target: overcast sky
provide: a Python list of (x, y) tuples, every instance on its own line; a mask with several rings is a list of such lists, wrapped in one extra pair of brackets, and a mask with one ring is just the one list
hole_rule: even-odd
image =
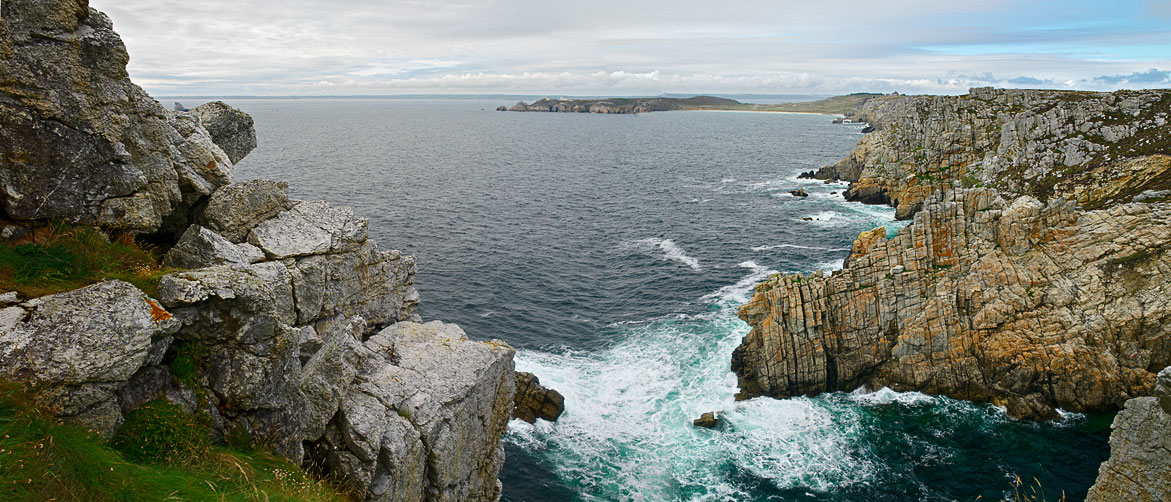
[(830, 0), (780, 1), (596, 0), (561, 2), (554, 0), (332, 0), (92, 0), (90, 5), (109, 14), (131, 53), (130, 74), (134, 81), (156, 95), (316, 95), (432, 93), (490, 93), (586, 95), (647, 95), (665, 93), (841, 94), (850, 92), (962, 93), (972, 86), (1093, 89), (1171, 87), (1171, 0), (1054, 1), (950, 0)]

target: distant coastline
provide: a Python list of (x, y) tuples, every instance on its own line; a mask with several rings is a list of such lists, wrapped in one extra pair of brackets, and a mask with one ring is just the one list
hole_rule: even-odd
[(804, 113), (835, 115), (847, 115), (865, 102), (883, 94), (869, 93), (857, 93), (841, 96), (835, 96), (819, 100), (793, 103), (765, 104), (745, 103), (732, 99), (709, 96), (696, 96), (688, 98), (611, 98), (589, 99), (553, 99), (543, 98), (530, 104), (522, 101), (510, 107), (502, 105), (496, 108), (499, 111), (582, 113), (621, 114), (634, 114), (661, 111), (726, 111)]

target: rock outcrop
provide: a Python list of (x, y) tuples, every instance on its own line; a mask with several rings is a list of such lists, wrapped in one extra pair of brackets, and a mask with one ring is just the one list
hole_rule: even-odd
[(564, 398), (558, 391), (542, 386), (537, 376), (528, 372), (516, 372), (515, 379), (516, 392), (514, 401), (515, 405), (511, 417), (520, 419), (529, 423), (534, 423), (538, 418), (550, 421), (556, 421), (564, 411)]
[(452, 502), (499, 499), (501, 487), (497, 477), (505, 456), (499, 440), (507, 429), (514, 391), (512, 348), (500, 341), (476, 342), (468, 340), (463, 331), (453, 324), (399, 322), (369, 338), (357, 351), (365, 362), (359, 365), (353, 384), (339, 398), (340, 410), (327, 425), (325, 435), (318, 445), (325, 464), (368, 494), (367, 500)]
[(991, 187), (1006, 195), (1031, 195), (1044, 202), (1055, 194), (1077, 201), (1083, 208), (1094, 209), (1129, 200), (1141, 191), (1171, 188), (1171, 90), (1118, 91), (1113, 93), (977, 88), (962, 96), (884, 96), (867, 100), (853, 118), (869, 123), (873, 129), (843, 161), (817, 171), (817, 178), (846, 180), (854, 183), (845, 198), (868, 203), (893, 204), (900, 219), (909, 219), (933, 192), (950, 190), (956, 181), (968, 187)]
[(1171, 457), (1167, 456), (1171, 448), (1171, 366), (1160, 372), (1157, 379), (1155, 397), (1142, 397), (1127, 401), (1124, 408), (1114, 419), (1110, 440), (1111, 454), (1109, 459), (1100, 466), (1098, 478), (1086, 497), (1087, 502), (1111, 502), (1116, 501), (1155, 502), (1171, 500)]
[(1054, 406), (1074, 411), (1115, 410), (1130, 398), (1151, 394), (1155, 378), (1151, 370), (1171, 362), (1171, 204), (1127, 204), (1085, 213), (1059, 197), (1044, 203), (1027, 195), (1008, 202), (988, 188), (935, 193), (911, 224), (889, 239), (882, 228), (860, 235), (842, 269), (832, 274), (774, 276), (759, 286), (739, 315), (753, 328), (736, 350), (732, 362), (743, 395), (784, 397), (869, 386), (921, 391), (1003, 404), (1014, 417), (1055, 417)]
[(228, 156), (233, 163), (237, 163), (241, 160), (257, 146), (256, 136), (251, 116), (220, 101), (214, 101), (199, 106), (189, 111), (211, 135), (212, 139)]
[[(264, 180), (230, 184), (231, 167), (256, 145), (251, 117), (216, 102), (185, 112), (168, 112), (125, 77), (126, 51), (106, 16), (75, 0), (15, 0), (3, 2), (0, 23), (0, 151), (3, 218), (20, 222), (65, 221), (178, 238), (163, 258), (166, 265), (188, 269), (163, 276), (155, 300), (126, 282), (112, 281), (22, 302), (12, 294), (0, 295), (0, 378), (23, 381), (52, 413), (111, 435), (120, 427), (125, 412), (162, 396), (194, 413), (207, 414), (216, 434), (246, 437), (298, 462), (306, 459), (352, 486), (354, 494), (372, 501), (494, 501), (500, 497), (499, 471), (505, 457), (499, 441), (511, 416), (516, 384), (512, 348), (500, 341), (473, 342), (455, 325), (419, 322), (414, 257), (380, 249), (367, 236), (368, 223), (348, 208), (288, 199), (286, 184)], [(5, 224), (4, 237), (19, 235), (22, 225)]]
[[(229, 181), (234, 164), (196, 119), (187, 114), (169, 112), (128, 79), (126, 71), (127, 54), (108, 17), (78, 1), (9, 0), (3, 3), (0, 55), (0, 185), (4, 186), (0, 204), (6, 217), (18, 221), (65, 221), (147, 233), (159, 232), (171, 218), (183, 216), (198, 200)], [(234, 152), (240, 158), (246, 150)]]
[(529, 104), (522, 101), (507, 109), (509, 111), (579, 113), (622, 114), (648, 113), (655, 111), (665, 111), (741, 105), (739, 101), (709, 96), (696, 96), (688, 98), (621, 98), (599, 99), (541, 99)]
[[(314, 354), (332, 347), (336, 340), (354, 339), (354, 346), (366, 332), (400, 321), (417, 320), (418, 294), (413, 285), (415, 260), (396, 251), (380, 251), (366, 236), (366, 220), (355, 218), (350, 210), (322, 203), (285, 200), (282, 186), (271, 182), (253, 181), (220, 188), (232, 196), (213, 195), (205, 213), (211, 222), (229, 222), (237, 243), (203, 226), (192, 225), (165, 258), (165, 263), (206, 267), (167, 275), (159, 284), (159, 300), (184, 324), (176, 335), (182, 350), (197, 355), (209, 391), (209, 410), (218, 411), (217, 427), (224, 431), (242, 429), (275, 445), (291, 458), (301, 458), (301, 441), (317, 438), (303, 432), (323, 429), (324, 422), (315, 424), (303, 415), (307, 397), (296, 381), (308, 378), (301, 370), (314, 367)], [(263, 201), (257, 208), (288, 207), (266, 218), (249, 220), (219, 201)], [(266, 217), (271, 211), (253, 210), (250, 214)], [(349, 385), (349, 380), (336, 382), (342, 389)], [(327, 352), (335, 360), (343, 355)], [(246, 232), (247, 244), (238, 236)], [(252, 197), (235, 197), (248, 192)]]
[(142, 368), (160, 363), (180, 323), (145, 294), (130, 284), (122, 281), (107, 281), (94, 285), (63, 293), (37, 298), (0, 310), (0, 377), (27, 382), (43, 405), (54, 410), (57, 415), (85, 424), (107, 434), (116, 430), (122, 424), (122, 410), (132, 408), (146, 401), (134, 399), (128, 388)]

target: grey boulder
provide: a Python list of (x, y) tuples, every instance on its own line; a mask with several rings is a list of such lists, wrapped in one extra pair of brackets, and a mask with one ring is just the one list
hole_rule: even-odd
[(214, 101), (199, 106), (190, 110), (190, 114), (196, 117), (211, 136), (213, 140), (228, 156), (232, 163), (237, 163), (241, 160), (257, 146), (256, 134), (251, 116), (220, 101)]

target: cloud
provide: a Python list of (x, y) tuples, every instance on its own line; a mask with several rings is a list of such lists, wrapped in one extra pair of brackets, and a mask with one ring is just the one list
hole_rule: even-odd
[(1150, 84), (1171, 83), (1171, 71), (1161, 71), (1155, 68), (1151, 68), (1143, 72), (1137, 72), (1126, 75), (1104, 75), (1096, 77), (1095, 80), (1111, 84), (1120, 84), (1124, 83), (1131, 84)]
[(424, 0), (287, 0), (280, 2), (257, 0), (91, 0), (91, 5), (109, 14), (131, 53), (130, 75), (155, 94), (250, 94), (464, 92), (601, 93), (728, 92), (829, 94), (842, 91), (963, 92), (971, 85), (1028, 85), (1108, 89), (1118, 85), (1146, 85), (1146, 80), (1100, 80), (1096, 75), (1124, 75), (1153, 67), (1171, 67), (1171, 24), (1154, 20), (1150, 5), (1124, 0), (1107, 5), (1089, 0), (1070, 0), (1060, 9), (1005, 0), (966, 2), (943, 0), (841, 0), (833, 3), (732, 0), (718, 5), (701, 0), (594, 0), (585, 11), (575, 4), (542, 0), (446, 0), (440, 8)]
[(1031, 77), (1021, 76), (1016, 77), (1008, 80), (1009, 83), (1020, 85), (1042, 85), (1046, 84), (1046, 81), (1039, 79)]

